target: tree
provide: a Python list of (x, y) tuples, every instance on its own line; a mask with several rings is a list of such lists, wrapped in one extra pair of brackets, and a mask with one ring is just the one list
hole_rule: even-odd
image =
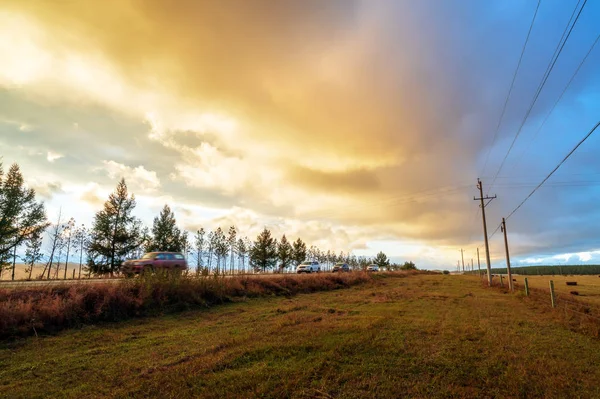
[(292, 259), (294, 263), (296, 266), (306, 260), (307, 255), (307, 251), (306, 244), (299, 238), (294, 242), (293, 246)]
[(292, 263), (293, 247), (289, 242), (284, 234), (281, 239), (279, 243), (277, 248), (278, 256), (280, 263), (280, 268), (282, 272)]
[(134, 194), (129, 195), (125, 181), (121, 179), (116, 188), (115, 192), (110, 194), (102, 210), (96, 213), (91, 231), (88, 252), (88, 264), (92, 272), (101, 274), (108, 273), (112, 275), (119, 270), (120, 266), (126, 255), (140, 245), (140, 239), (141, 221), (131, 214), (136, 205)]
[(71, 246), (71, 239), (73, 235), (73, 231), (75, 224), (74, 218), (70, 218), (68, 222), (63, 226), (63, 239), (66, 243), (66, 258), (64, 274), (64, 278), (66, 281), (67, 275), (69, 257)]
[[(227, 239), (224, 233), (220, 227), (218, 227), (214, 235), (214, 251), (217, 258), (217, 273), (221, 272), (221, 273), (225, 274), (227, 270), (226, 265), (226, 259), (229, 249)], [(221, 261), (223, 261), (223, 265), (221, 267)]]
[(148, 249), (149, 252), (158, 251), (183, 252), (183, 246), (182, 233), (176, 225), (176, 220), (174, 214), (168, 205), (165, 204), (158, 217), (154, 218), (152, 230), (152, 238)]
[(28, 269), (29, 275), (28, 280), (31, 280), (32, 276), (32, 272), (34, 267), (36, 263), (40, 262), (43, 258), (43, 254), (41, 250), (42, 246), (42, 232), (37, 232), (29, 238), (26, 243), (26, 248), (24, 262), (28, 265)]
[(24, 184), (24, 180), (19, 167), (17, 164), (12, 164), (5, 178), (1, 162), (0, 164), (0, 271), (11, 255), (16, 247), (20, 246), (34, 235), (42, 233), (48, 225), (46, 217), (43, 203), (36, 202), (34, 190), (26, 188)]
[(376, 255), (376, 256), (374, 260), (373, 259), (373, 263), (377, 265), (381, 268), (386, 268), (389, 266), (390, 262), (387, 256), (381, 251)]
[(207, 258), (207, 263), (209, 271), (211, 270), (211, 266), (214, 248), (215, 248), (215, 234), (212, 230), (208, 235), (208, 239)]
[(227, 242), (229, 246), (230, 252), (230, 268), (231, 274), (233, 274), (234, 264), (235, 249), (236, 243), (236, 236), (237, 232), (235, 226), (230, 226), (228, 233)]
[(246, 245), (246, 240), (239, 238), (236, 245), (236, 251), (238, 255), (238, 261), (242, 268), (242, 273), (245, 273), (245, 261), (246, 255), (248, 252), (248, 248)]
[(46, 265), (42, 273), (42, 280), (47, 268), (47, 279), (51, 278), (52, 267), (56, 251), (62, 246), (62, 232), (63, 226), (61, 222), (62, 209), (59, 209), (58, 218), (57, 222), (51, 230), (50, 233), (50, 239), (51, 239), (49, 252), (50, 254)]
[(417, 270), (416, 265), (411, 261), (407, 262), (406, 262), (399, 268), (402, 270)]
[(205, 230), (201, 227), (196, 233), (194, 240), (196, 254), (197, 266), (196, 272), (199, 273), (201, 269), (202, 265), (202, 257), (204, 249), (205, 241)]
[(268, 269), (272, 269), (277, 263), (277, 247), (276, 240), (271, 236), (271, 232), (266, 228), (259, 234), (250, 251), (250, 261), (253, 267), (264, 272)]
[(83, 261), (83, 255), (88, 243), (88, 232), (84, 224), (77, 228), (74, 234), (75, 243), (76, 247), (76, 253), (79, 253), (79, 264), (78, 279), (82, 278), (81, 277), (81, 273)]

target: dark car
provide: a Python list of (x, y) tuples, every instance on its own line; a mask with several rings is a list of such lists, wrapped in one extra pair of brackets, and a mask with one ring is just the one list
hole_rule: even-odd
[(350, 270), (348, 264), (344, 263), (337, 263), (333, 266), (332, 271), (333, 272), (349, 272)]
[(175, 252), (150, 252), (145, 254), (139, 259), (124, 261), (121, 267), (121, 271), (126, 275), (131, 275), (141, 273), (152, 272), (162, 270), (181, 272), (187, 270), (188, 266), (185, 258), (181, 253)]

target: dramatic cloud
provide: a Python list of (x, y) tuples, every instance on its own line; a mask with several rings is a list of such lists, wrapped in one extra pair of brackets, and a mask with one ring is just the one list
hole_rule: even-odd
[[(137, 195), (147, 221), (165, 200), (181, 210), (186, 228), (234, 223), (251, 236), (268, 224), (276, 234), (300, 235), (326, 249), (372, 251), (383, 241), (390, 255), (413, 256), (438, 265), (454, 264), (457, 248), (480, 245), (481, 229), (474, 200), (476, 176), (490, 184), (520, 124), (574, 5), (542, 5), (510, 101), (488, 161), (487, 156), (535, 4), (521, 1), (358, 1), (178, 1), (176, 8), (160, 1), (114, 0), (99, 2), (43, 2), (32, 0), (6, 0), (0, 8), (0, 150), (34, 176), (50, 168), (52, 175), (79, 187), (69, 192), (85, 203), (98, 203), (122, 176)], [(535, 133), (596, 37), (600, 5), (588, 4), (492, 191), (499, 196), (489, 207), (490, 230), (517, 205), (595, 121), (600, 81), (596, 68), (600, 51), (594, 51), (540, 133)], [(600, 214), (589, 200), (597, 190), (587, 183), (577, 195), (556, 183), (543, 191), (508, 222), (515, 255), (536, 259), (538, 254), (594, 251), (598, 246), (589, 238), (600, 233)], [(556, 182), (589, 181), (590, 173), (599, 173), (594, 154), (600, 143), (594, 140), (556, 178)], [(501, 242), (493, 241), (494, 259), (502, 258)]]

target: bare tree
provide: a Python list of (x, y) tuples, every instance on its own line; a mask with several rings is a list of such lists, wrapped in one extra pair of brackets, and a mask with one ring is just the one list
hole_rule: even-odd
[(62, 228), (61, 221), (62, 209), (59, 209), (59, 212), (57, 222), (50, 230), (50, 238), (51, 242), (50, 245), (48, 262), (46, 265), (42, 274), (42, 280), (47, 268), (47, 278), (50, 279), (51, 277), (52, 267), (57, 249), (61, 246), (62, 232)]
[(71, 238), (72, 238), (75, 225), (75, 221), (74, 218), (70, 218), (68, 222), (63, 226), (63, 232), (64, 240), (66, 243), (66, 257), (64, 274), (64, 278), (66, 281), (67, 276), (69, 257), (71, 246)]
[(83, 254), (87, 246), (88, 234), (87, 229), (83, 223), (79, 228), (77, 228), (74, 234), (75, 243), (77, 246), (76, 253), (79, 253), (79, 266), (78, 279), (82, 278), (81, 277), (81, 273), (83, 261)]

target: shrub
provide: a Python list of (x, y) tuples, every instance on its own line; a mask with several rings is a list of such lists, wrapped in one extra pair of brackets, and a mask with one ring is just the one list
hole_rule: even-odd
[(0, 337), (31, 334), (41, 332), (51, 332), (70, 327), (101, 321), (117, 321), (139, 316), (144, 316), (201, 307), (205, 307), (245, 297), (258, 297), (272, 295), (283, 296), (344, 288), (370, 281), (372, 277), (364, 273), (349, 273), (347, 274), (323, 274), (303, 276), (293, 276), (281, 275), (276, 276), (224, 278), (220, 276), (212, 276), (185, 278), (175, 276), (155, 275), (146, 276), (113, 284), (80, 284), (18, 290), (5, 289), (0, 291)]

